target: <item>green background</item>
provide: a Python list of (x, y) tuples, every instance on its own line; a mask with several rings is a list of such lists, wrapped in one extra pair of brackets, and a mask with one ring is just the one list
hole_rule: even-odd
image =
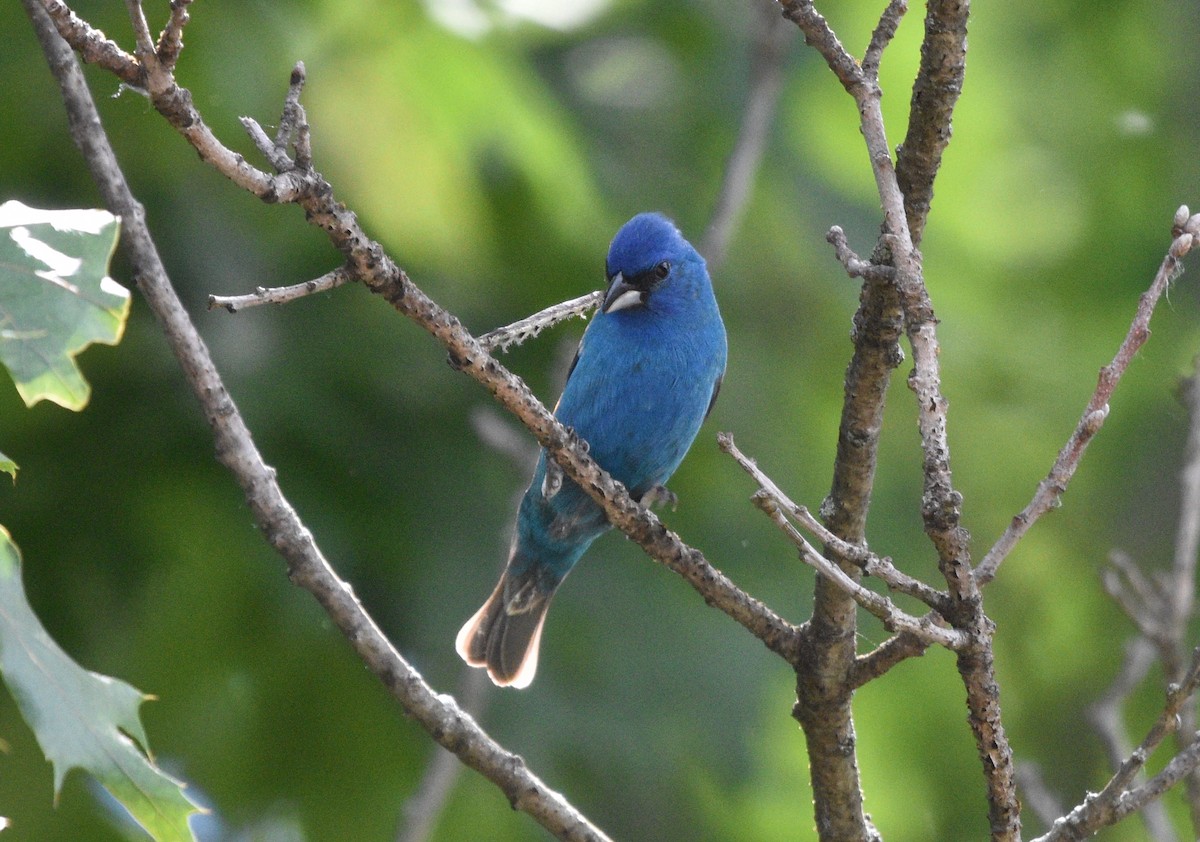
[[(478, 333), (600, 286), (607, 240), (637, 210), (665, 210), (698, 242), (708, 222), (745, 95), (756, 6), (710, 0), (543, 5), (584, 14), (549, 27), (532, 18), (539, 3), (208, 0), (194, 4), (178, 75), (221, 140), (258, 161), (236, 117), (275, 124), (293, 62), (305, 61), (316, 166), (416, 282)], [(158, 696), (142, 709), (156, 758), (212, 809), (202, 839), (391, 840), (435, 748), (367, 672), (262, 540), (145, 305), (136, 295), (125, 341), (82, 356), (94, 398), (79, 415), (46, 404), (25, 411), (10, 384), (0, 388), (0, 448), (22, 467), (16, 487), (0, 481), (0, 518), (23, 550), (29, 597), (48, 628), (80, 662)], [(977, 559), (1025, 503), (1071, 430), (1165, 251), (1176, 205), (1200, 206), (1197, 19), (1189, 3), (1015, 0), (978, 4), (971, 22), (967, 78), (924, 241), (926, 279), (937, 311), (954, 474)], [(334, 268), (340, 259), (296, 209), (265, 206), (209, 170), (138, 94), (87, 68), (103, 118), (173, 278), (264, 452), (324, 551), (405, 655), (439, 691), (455, 692), (465, 678), (453, 634), (490, 591), (504, 556), (514, 505), (531, 466), (485, 443), (480, 423), (521, 433), (425, 334), (361, 288), (349, 287), (280, 308), (208, 313), (206, 297), (304, 281)], [(485, 690), (484, 725), (615, 838), (803, 840), (814, 836), (803, 739), (793, 719), (790, 670), (682, 582), (615, 534), (600, 540), (555, 600), (536, 684), (525, 692)], [(863, 254), (878, 232), (879, 208), (853, 105), (819, 57), (796, 40), (763, 164), (728, 258), (713, 274), (731, 345), (722, 400), (672, 484), (681, 505), (663, 518), (741, 585), (796, 622), (809, 615), (812, 575), (748, 499), (752, 483), (714, 444), (723, 429), (797, 500), (815, 508), (828, 491), (856, 285), (838, 266), (823, 236), (836, 223)], [(1101, 589), (1098, 572), (1115, 547), (1158, 569), (1170, 561), (1186, 415), (1174, 394), (1200, 348), (1200, 303), (1190, 272), (1171, 290), (1061, 508), (1026, 537), (987, 592), (1008, 734), (1019, 759), (1037, 762), (1065, 805), (1106, 780), (1104, 755), (1083, 714), (1112, 678), (1131, 628)], [(982, 781), (952, 657), (934, 650), (857, 693), (856, 721), (867, 808), (888, 840), (981, 839), (988, 833)], [(0, 5), (0, 196), (44, 207), (95, 206), (99, 199), (68, 136), (57, 92), (18, 3)], [(10, 840), (138, 839), (75, 773), (53, 809), (50, 771), (9, 697), (0, 693), (0, 814), (11, 818)], [(895, 373), (868, 539), (907, 572), (937, 582), (935, 559), (919, 524), (920, 456), (906, 363)], [(458, 779), (434, 839), (543, 839), (546, 834), (470, 771)], [(892, 146), (902, 141), (924, 10), (915, 3), (883, 61), (884, 106)], [(582, 323), (570, 323), (505, 358), (549, 402), (553, 400)], [(842, 41), (860, 55), (882, 3), (822, 3)], [(73, 8), (128, 48), (132, 41), (122, 2), (76, 2)], [(1126, 720), (1139, 740), (1162, 698), (1154, 685), (1138, 693)], [(870, 619), (860, 629), (864, 651), (887, 637)], [(1144, 839), (1136, 818), (1101, 836)], [(162, 25), (167, 3), (148, 2), (152, 27)], [(119, 256), (112, 274), (132, 283)]]

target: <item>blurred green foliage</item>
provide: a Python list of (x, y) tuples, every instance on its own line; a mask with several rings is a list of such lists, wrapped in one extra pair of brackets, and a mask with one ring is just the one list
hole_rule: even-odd
[[(276, 122), (292, 63), (305, 60), (317, 167), (421, 286), (478, 332), (599, 286), (606, 243), (622, 220), (643, 208), (667, 211), (698, 241), (708, 220), (744, 103), (754, 8), (710, 0), (592, 3), (207, 0), (194, 5), (178, 73), (217, 135), (256, 161), (236, 117)], [(390, 840), (435, 748), (360, 664), (257, 534), (235, 485), (213, 459), (210, 435), (147, 309), (137, 297), (124, 343), (81, 357), (95, 394), (85, 413), (22, 406), (12, 386), (0, 388), (4, 452), (22, 466), (19, 484), (0, 483), (0, 518), (23, 549), (28, 594), (45, 625), (78, 661), (157, 695), (142, 711), (159, 762), (214, 811), (199, 827), (203, 839)], [(1165, 250), (1174, 207), (1200, 204), (1195, 52), (1200, 21), (1181, 3), (1018, 0), (975, 8), (966, 81), (923, 245), (927, 279), (939, 318), (954, 470), (978, 558), (1026, 501), (1071, 429)], [(294, 209), (264, 206), (208, 170), (138, 95), (88, 67), (103, 118), (173, 276), (266, 455), (323, 548), (396, 643), (436, 687), (453, 692), (463, 678), (453, 634), (490, 589), (506, 549), (515, 496), (528, 473), (478, 437), (472, 418), (496, 410), (420, 331), (358, 288), (235, 315), (205, 311), (206, 297), (301, 281), (334, 268), (339, 258)], [(617, 535), (600, 541), (557, 598), (533, 689), (488, 693), (483, 723), (616, 838), (673, 840), (812, 838), (804, 740), (790, 716), (791, 676), (764, 648)], [(797, 622), (808, 614), (812, 576), (746, 498), (751, 484), (713, 444), (723, 428), (798, 500), (815, 508), (828, 490), (856, 287), (834, 262), (823, 233), (837, 223), (861, 253), (871, 247), (880, 215), (853, 105), (817, 56), (796, 42), (776, 122), (745, 218), (715, 279), (730, 337), (730, 367), (713, 417), (672, 484), (682, 503), (664, 519), (742, 585)], [(1156, 567), (1169, 560), (1186, 415), (1173, 395), (1200, 347), (1200, 300), (1187, 273), (1171, 293), (1064, 502), (1020, 545), (988, 592), (1009, 736), (1020, 758), (1036, 761), (1067, 805), (1106, 778), (1104, 758), (1082, 712), (1110, 681), (1130, 630), (1101, 589), (1097, 571), (1115, 546)], [(858, 692), (855, 711), (868, 810), (888, 840), (983, 838), (987, 831), (981, 779), (952, 657), (934, 651)], [(99, 201), (68, 135), (55, 87), (17, 3), (1, 6), (0, 196), (43, 207), (90, 207)], [(0, 807), (14, 840), (138, 839), (77, 775), (51, 807), (52, 774), (9, 698), (0, 698)], [(906, 365), (896, 372), (868, 538), (912, 575), (937, 576), (919, 521), (920, 461)], [(545, 838), (485, 780), (462, 775), (434, 835), (437, 840)], [(891, 143), (902, 140), (923, 15), (916, 3), (884, 57), (883, 82)], [(573, 322), (506, 358), (549, 401), (581, 324)], [(861, 53), (882, 3), (819, 3), (846, 44)], [(77, 12), (128, 47), (124, 3), (77, 0)], [(1126, 719), (1140, 736), (1162, 696), (1153, 688), (1139, 694)], [(1143, 839), (1136, 819), (1104, 834), (1105, 839)], [(873, 620), (862, 623), (864, 649), (886, 637)], [(166, 2), (147, 2), (152, 26), (165, 20)], [(131, 282), (119, 257), (113, 277)]]

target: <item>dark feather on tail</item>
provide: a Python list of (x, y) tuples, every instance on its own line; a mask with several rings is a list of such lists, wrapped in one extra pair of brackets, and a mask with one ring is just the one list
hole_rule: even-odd
[(471, 666), (486, 667), (491, 681), (500, 686), (527, 687), (532, 681), (536, 670), (541, 632), (553, 590), (543, 591), (533, 575), (512, 579), (507, 570), (489, 598), (470, 620), (461, 628), (456, 640), (456, 648), (461, 657)]

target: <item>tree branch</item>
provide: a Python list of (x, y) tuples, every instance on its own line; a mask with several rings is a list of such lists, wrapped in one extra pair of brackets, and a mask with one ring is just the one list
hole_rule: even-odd
[(171, 14), (167, 24), (160, 34), (155, 51), (163, 64), (168, 70), (173, 71), (183, 46), (183, 30), (190, 19), (188, 8), (194, 0), (171, 0)]
[(962, 650), (971, 644), (962, 632), (938, 624), (928, 617), (919, 618), (906, 614), (885, 597), (866, 588), (848, 575), (837, 565), (820, 554), (786, 518), (779, 503), (767, 491), (758, 491), (752, 498), (756, 506), (766, 513), (799, 549), (801, 559), (849, 595), (858, 604), (881, 621), (889, 631), (906, 633), (925, 643), (941, 645), (952, 650)]
[(507, 795), (514, 808), (525, 811), (561, 839), (606, 840), (606, 836), (557, 793), (536, 777), (519, 757), (495, 743), (451, 697), (435, 693), (393, 647), (363, 609), (347, 583), (336, 576), (276, 482), (274, 470), (263, 461), (240, 414), (220, 378), (208, 352), (173, 289), (144, 220), (144, 210), (131, 194), (102, 128), (84, 78), (69, 48), (59, 37), (38, 0), (23, 0), (52, 70), (60, 84), (72, 133), (110, 210), (123, 219), (123, 246), (129, 255), (139, 287), (155, 315), (213, 429), (218, 459), (232, 472), (243, 489), (255, 520), (271, 545), (286, 559), (291, 579), (313, 595), (363, 659), (405, 709), (434, 739), (495, 783)]
[(253, 293), (229, 296), (208, 295), (208, 309), (224, 308), (231, 313), (248, 308), (268, 304), (283, 304), (310, 295), (331, 290), (354, 280), (348, 267), (342, 266), (327, 273), (319, 278), (291, 286), (273, 288), (257, 287)]
[(514, 344), (518, 345), (539, 335), (542, 330), (575, 317), (584, 318), (599, 305), (603, 298), (603, 290), (597, 290), (580, 297), (556, 304), (506, 326), (494, 329), (478, 338), (480, 345), (489, 351), (499, 350), (505, 352)]
[[(839, 561), (850, 562), (867, 574), (877, 577), (891, 589), (913, 597), (940, 612), (948, 605), (948, 595), (931, 587), (897, 569), (890, 560), (868, 550), (865, 544), (851, 544), (843, 540), (828, 529), (805, 507), (794, 502), (758, 467), (756, 461), (744, 455), (736, 445), (730, 433), (720, 433), (717, 438), (720, 449), (733, 457), (738, 463), (758, 484), (761, 492), (779, 508), (823, 543), (827, 551)], [(810, 551), (819, 557), (823, 563), (817, 568), (825, 573), (825, 566), (834, 564), (819, 554), (801, 537), (802, 544), (792, 539), (803, 552)], [(853, 596), (861, 586), (851, 580), (853, 588), (842, 586)], [(839, 583), (843, 580), (835, 574), (832, 579)], [(769, 516), (773, 513), (764, 509)]]
[(189, 92), (175, 83), (170, 71), (162, 62), (156, 61), (153, 69), (146, 64), (147, 56), (135, 57), (121, 50), (102, 33), (79, 19), (67, 5), (59, 0), (40, 0), (62, 37), (87, 61), (92, 62), (111, 72), (127, 84), (147, 92), (153, 105), (188, 141), (204, 160), (240, 187), (269, 202), (294, 200), (298, 186), (286, 178), (276, 178), (248, 164), (242, 156), (223, 146), (207, 126), (194, 106)]
[(942, 159), (942, 155), (952, 136), (952, 115), (963, 85), (967, 44), (967, 26), (970, 8), (969, 0), (928, 0), (926, 5), (925, 36), (922, 42), (920, 68), (913, 86), (907, 134), (902, 145), (897, 151), (897, 182), (905, 198), (905, 210), (914, 245), (920, 245), (933, 196), (933, 184)]
[(1086, 839), (1103, 827), (1111, 825), (1142, 808), (1200, 765), (1200, 742), (1194, 741), (1170, 761), (1162, 772), (1140, 787), (1129, 788), (1150, 757), (1166, 736), (1177, 729), (1181, 710), (1194, 693), (1200, 680), (1200, 648), (1193, 651), (1191, 663), (1179, 684), (1172, 684), (1168, 689), (1163, 710), (1141, 743), (1125, 760), (1099, 793), (1090, 793), (1080, 805), (1054, 824), (1050, 832), (1034, 842), (1062, 842)]
[[(1127, 646), (1123, 668), (1105, 695), (1092, 706), (1091, 718), (1107, 747), (1114, 768), (1127, 753), (1120, 707), (1144, 677), (1155, 654), (1161, 663), (1167, 686), (1183, 684), (1187, 679), (1188, 630), (1194, 614), (1197, 554), (1200, 550), (1200, 386), (1195, 373), (1183, 383), (1182, 396), (1188, 408), (1190, 422), (1183, 467), (1181, 471), (1180, 509), (1171, 568), (1168, 574), (1148, 575), (1125, 554), (1114, 550), (1103, 579), (1106, 590), (1115, 599), (1139, 633)], [(1178, 752), (1185, 753), (1196, 740), (1196, 709), (1194, 704), (1181, 707), (1175, 736)], [(1187, 796), (1194, 831), (1200, 827), (1200, 774), (1194, 769), (1186, 774)], [(1142, 814), (1155, 839), (1174, 838), (1160, 804)], [(1173, 233), (1187, 238), (1188, 212), (1181, 207), (1175, 218)]]
[[(808, 746), (818, 830), (823, 840), (872, 840), (880, 838), (864, 811), (855, 751), (856, 738), (851, 708), (854, 675), (862, 675), (856, 652), (857, 627), (854, 600), (820, 576), (815, 583), (813, 615), (804, 632), (805, 669), (797, 673), (797, 703), (793, 712), (804, 730)], [(877, 275), (865, 277), (852, 335), (854, 351), (847, 373), (831, 492), (820, 511), (830, 530), (851, 545), (862, 542), (872, 492), (883, 412), (891, 371), (904, 360), (898, 342), (903, 322), (896, 284)], [(807, 44), (817, 49), (857, 105), (872, 166), (885, 208), (885, 233), (897, 231), (888, 208), (900, 207), (898, 190), (886, 186), (891, 163), (882, 129), (878, 83), (846, 51), (824, 18), (814, 8), (811, 0), (781, 1), (783, 14), (800, 28)], [(878, 53), (890, 27), (881, 21)], [(899, 15), (899, 8), (890, 6), (884, 15)]]
[(890, 0), (873, 32), (861, 64), (863, 72), (867, 77), (877, 79), (883, 51), (892, 40), (904, 15), (907, 11), (907, 0)]
[(1140, 297), (1130, 328), (1111, 362), (1100, 370), (1097, 386), (1087, 404), (1075, 429), (1059, 453), (1047, 476), (1040, 482), (1031, 500), (1014, 519), (980, 562), (973, 575), (981, 587), (994, 578), (1000, 565), (1033, 524), (1046, 513), (1058, 505), (1087, 447), (1108, 416), (1110, 399), (1131, 361), (1150, 335), (1149, 323), (1158, 301), (1172, 283), (1183, 271), (1182, 258), (1192, 248), (1195, 235), (1189, 230), (1182, 230), (1180, 225), (1196, 227), (1200, 232), (1200, 213), (1189, 219), (1186, 206), (1182, 206), (1177, 214), (1171, 243), (1149, 288)]
[[(1143, 636), (1131, 640), (1126, 646), (1121, 668), (1108, 690), (1088, 708), (1087, 717), (1103, 743), (1111, 767), (1115, 772), (1132, 752), (1132, 746), (1126, 736), (1121, 707), (1147, 674), (1155, 659), (1156, 650), (1153, 644)], [(1140, 815), (1150, 838), (1158, 842), (1175, 842), (1178, 838), (1173, 829), (1165, 809), (1159, 800), (1146, 805)], [(1063, 815), (1065, 811), (1060, 809), (1052, 814), (1046, 826), (1052, 826), (1055, 817)]]
[[(855, 102), (884, 214), (883, 234), (873, 263), (889, 262), (896, 267), (895, 289), (915, 364), (908, 382), (917, 399), (919, 431), (923, 450), (924, 486), (921, 508), (925, 529), (938, 552), (939, 567), (947, 583), (952, 603), (946, 619), (969, 634), (974, 645), (958, 651), (958, 668), (967, 691), (969, 718), (986, 780), (993, 840), (1018, 840), (1020, 833), (1020, 808), (1016, 793), (1011, 750), (1002, 725), (991, 641), (993, 625), (983, 612), (981, 597), (971, 571), (968, 533), (960, 525), (962, 499), (951, 483), (949, 442), (946, 433), (946, 402), (941, 393), (935, 316), (922, 276), (921, 259), (914, 242), (885, 131), (878, 80), (878, 54), (889, 39), (904, 5), (890, 3), (873, 36), (871, 61), (859, 66), (849, 56), (809, 0), (782, 0), (784, 14), (801, 28), (808, 42), (818, 49)], [(948, 139), (948, 123), (941, 127)]]
[[(909, 658), (922, 656), (929, 647), (929, 643), (909, 633), (902, 632), (892, 636), (873, 650), (857, 657), (849, 677), (852, 689), (856, 689), (881, 676), (893, 667)], [(930, 614), (925, 619), (934, 620)]]
[(896, 269), (890, 265), (875, 263), (861, 259), (849, 246), (843, 228), (835, 225), (828, 230), (825, 240), (834, 246), (836, 256), (849, 276), (866, 279), (888, 284), (894, 284), (896, 279)]

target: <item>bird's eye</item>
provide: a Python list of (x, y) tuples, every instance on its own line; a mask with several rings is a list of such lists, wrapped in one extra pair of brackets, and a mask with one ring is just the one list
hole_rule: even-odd
[(653, 270), (654, 277), (658, 280), (662, 280), (666, 278), (670, 271), (670, 262), (664, 261), (656, 265)]

